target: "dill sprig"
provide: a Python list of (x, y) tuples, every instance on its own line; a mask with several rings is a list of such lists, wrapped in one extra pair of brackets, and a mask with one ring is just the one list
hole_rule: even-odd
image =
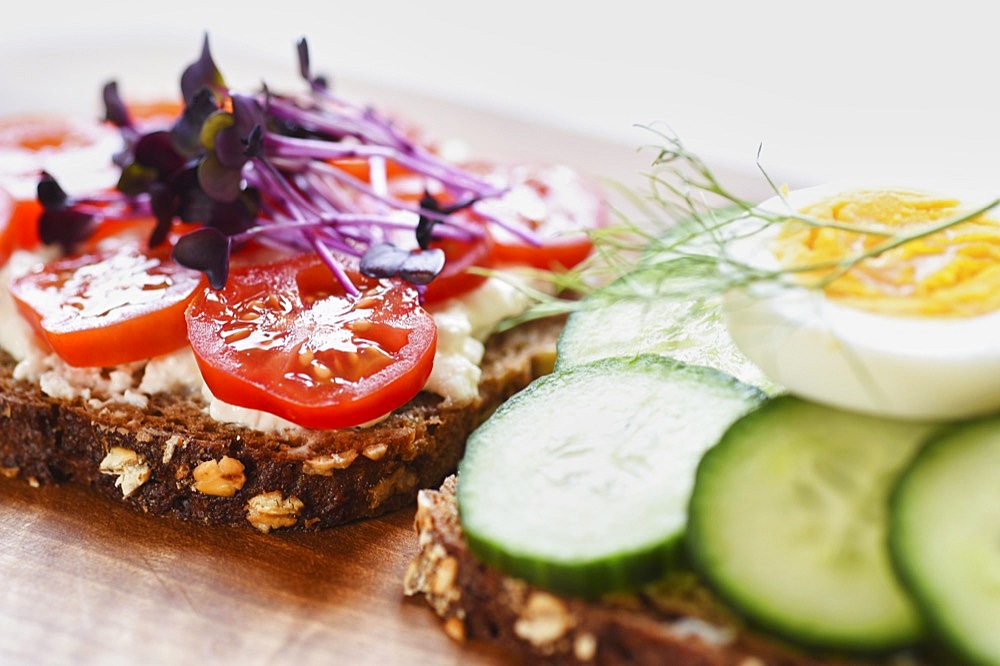
[[(586, 296), (617, 282), (613, 298), (626, 299), (662, 298), (667, 288), (630, 291), (628, 282), (619, 279), (637, 271), (659, 271), (664, 285), (673, 280), (680, 280), (677, 291), (685, 290), (689, 297), (719, 296), (732, 289), (764, 282), (822, 290), (861, 263), (969, 221), (1000, 205), (1000, 196), (960, 214), (927, 223), (895, 227), (880, 223), (846, 223), (813, 217), (797, 211), (788, 199), (789, 189), (775, 182), (761, 162), (762, 147), (758, 147), (755, 166), (775, 205), (762, 208), (760, 201), (743, 197), (721, 179), (701, 157), (689, 150), (675, 134), (650, 125), (645, 127), (655, 138), (638, 150), (652, 152), (649, 169), (643, 175), (646, 190), (638, 190), (613, 182), (607, 187), (621, 202), (613, 207), (614, 224), (589, 231), (595, 249), (592, 258), (571, 270), (557, 274), (539, 273), (537, 279), (549, 282), (550, 289), (530, 292), (536, 306), (505, 326), (552, 314), (567, 314), (586, 306)], [(865, 248), (836, 259), (770, 267), (765, 263), (736, 256), (730, 250), (738, 243), (793, 221), (806, 226), (848, 232), (876, 242), (860, 244)], [(712, 279), (703, 279), (695, 286), (690, 279), (692, 265), (710, 268), (695, 271)], [(807, 281), (810, 274), (821, 277)]]

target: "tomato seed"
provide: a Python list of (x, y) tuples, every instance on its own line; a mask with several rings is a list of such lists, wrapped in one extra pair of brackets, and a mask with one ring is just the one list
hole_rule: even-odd
[(347, 328), (354, 333), (363, 334), (374, 328), (374, 323), (367, 319), (358, 319), (347, 324)]
[(251, 334), (253, 329), (249, 327), (242, 327), (229, 330), (222, 333), (222, 337), (227, 344), (231, 344), (248, 338)]
[(304, 366), (309, 365), (314, 359), (314, 354), (313, 350), (304, 345), (299, 349), (298, 359), (299, 363)]
[(311, 368), (311, 372), (315, 379), (322, 381), (328, 381), (332, 378), (333, 373), (330, 367), (318, 361), (313, 361)]

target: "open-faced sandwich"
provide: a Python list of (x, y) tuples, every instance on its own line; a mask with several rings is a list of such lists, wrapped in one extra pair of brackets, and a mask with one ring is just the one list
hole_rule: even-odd
[[(405, 592), (426, 598), (450, 636), (498, 642), (520, 661), (573, 664), (1000, 664), (1000, 309), (1000, 222), (996, 196), (882, 184), (841, 184), (784, 192), (759, 206), (729, 193), (679, 142), (666, 136), (658, 191), (681, 193), (685, 218), (661, 235), (645, 236), (646, 252), (634, 270), (576, 303), (558, 343), (555, 370), (515, 396), (473, 433), (457, 474), (438, 489), (420, 493), (416, 520), (420, 548), (406, 575)], [(728, 199), (733, 208), (696, 207), (699, 188), (708, 200)], [(662, 200), (673, 213), (678, 200)]]
[(395, 117), (343, 98), (310, 69), (305, 42), (298, 46), (304, 90), (294, 95), (266, 89), (247, 94), (229, 88), (210, 55), (207, 38), (200, 58), (183, 71), (178, 103), (139, 104), (110, 82), (102, 89), (107, 118), (99, 124), (46, 116), (7, 118), (0, 128), (0, 277), (0, 472), (33, 484), (69, 481), (86, 484), (139, 510), (210, 523), (250, 525), (260, 530), (324, 527), (382, 513), (414, 501), (418, 489), (436, 485), (454, 471), (468, 435), (500, 402), (550, 367), (561, 320), (536, 321), (500, 332), (497, 325), (529, 306), (538, 274), (577, 265), (592, 251), (586, 228), (604, 223), (606, 204), (590, 180), (562, 165), (467, 161)]

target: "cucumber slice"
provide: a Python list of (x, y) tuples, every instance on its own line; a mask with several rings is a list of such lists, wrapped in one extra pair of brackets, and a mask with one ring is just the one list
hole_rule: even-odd
[(715, 260), (710, 258), (686, 257), (670, 260), (623, 276), (584, 299), (570, 316), (557, 344), (556, 369), (562, 369), (604, 358), (650, 353), (667, 355), (688, 363), (714, 367), (773, 394), (780, 389), (737, 349), (727, 332), (721, 312), (721, 294), (723, 290)]
[(690, 504), (687, 541), (693, 565), (723, 598), (760, 626), (798, 642), (820, 647), (861, 651), (887, 649), (914, 643), (922, 633), (919, 614), (892, 571), (886, 540), (890, 486), (932, 430), (932, 424), (891, 420), (844, 411), (781, 395), (734, 423), (718, 444), (705, 455), (698, 469)]
[(457, 494), (462, 524), (471, 549), (483, 562), (551, 590), (589, 597), (631, 588), (660, 577), (682, 552), (681, 539), (686, 519), (686, 506), (697, 462), (731, 422), (764, 398), (761, 392), (717, 371), (650, 354), (629, 359), (606, 359), (542, 377), (505, 404), (471, 436), (459, 469)]
[(956, 426), (929, 442), (902, 477), (892, 497), (890, 516), (890, 550), (901, 577), (906, 583), (931, 626), (956, 651), (971, 663), (1000, 665), (1000, 417), (990, 417)]

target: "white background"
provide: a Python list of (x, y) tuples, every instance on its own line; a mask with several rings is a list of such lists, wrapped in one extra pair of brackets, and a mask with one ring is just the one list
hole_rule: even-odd
[(32, 3), (0, 24), (5, 81), (17, 77), (27, 60), (54, 48), (76, 50), (66, 69), (87, 72), (88, 50), (108, 49), (122, 40), (134, 39), (123, 57), (156, 59), (167, 44), (186, 59), (197, 53), (203, 32), (209, 33), (224, 72), (226, 52), (245, 49), (293, 68), (294, 42), (303, 35), (310, 40), (315, 68), (333, 75), (391, 85), (607, 139), (631, 149), (649, 139), (636, 125), (667, 122), (688, 146), (711, 161), (754, 173), (758, 147), (766, 171), (796, 184), (877, 174), (904, 182), (907, 178), (973, 180), (1000, 189), (1000, 93), (1000, 50), (988, 11), (957, 3), (935, 3), (933, 12), (919, 8), (926, 3), (828, 2), (671, 2), (660, 0), (621, 0), (591, 3), (518, 0), (485, 3), (438, 0), (434, 2), (225, 2), (162, 0), (158, 2)]

